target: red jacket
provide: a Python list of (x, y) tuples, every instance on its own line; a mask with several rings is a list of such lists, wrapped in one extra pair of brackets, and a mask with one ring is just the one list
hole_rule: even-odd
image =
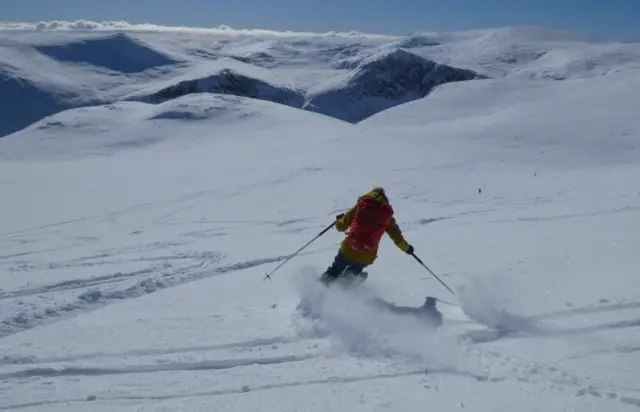
[(345, 257), (354, 262), (364, 264), (370, 264), (375, 261), (381, 238), (387, 232), (397, 247), (406, 252), (409, 246), (395, 220), (393, 209), (385, 197), (374, 190), (359, 197), (357, 203), (336, 222), (336, 230), (343, 232), (347, 231), (347, 235), (343, 241), (340, 250)]

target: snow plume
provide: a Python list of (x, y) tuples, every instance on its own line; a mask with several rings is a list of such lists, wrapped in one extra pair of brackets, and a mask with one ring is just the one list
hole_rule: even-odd
[(145, 23), (130, 23), (126, 21), (103, 21), (99, 22), (86, 20), (79, 20), (75, 21), (41, 21), (36, 23), (30, 22), (0, 22), (0, 31), (79, 31), (84, 32), (88, 31), (103, 32), (121, 31), (130, 32), (179, 32), (195, 34), (206, 34), (236, 37), (246, 36), (251, 37), (296, 38), (340, 38), (356, 40), (360, 39), (381, 40), (396, 40), (400, 37), (381, 34), (371, 34), (354, 31), (344, 32), (331, 31), (322, 33), (316, 32), (305, 32), (281, 31), (262, 29), (237, 29), (224, 25), (209, 28), (203, 27), (167, 26)]
[(540, 333), (541, 331), (536, 323), (531, 319), (511, 313), (512, 308), (507, 307), (512, 306), (506, 298), (509, 294), (508, 281), (506, 277), (490, 277), (489, 279), (481, 278), (472, 278), (469, 284), (463, 285), (458, 289), (460, 303), (465, 314), (474, 320), (490, 328), (513, 331), (524, 331), (534, 333)]
[(353, 354), (376, 358), (390, 358), (414, 367), (429, 369), (454, 369), (458, 356), (455, 336), (448, 336), (445, 330), (433, 331), (425, 322), (413, 317), (396, 315), (377, 308), (370, 304), (371, 299), (381, 296), (372, 284), (365, 282), (353, 289), (347, 291), (336, 286), (326, 290), (317, 280), (318, 273), (310, 269), (300, 271), (295, 279), (296, 286), (300, 292), (301, 300), (317, 320), (323, 333), (335, 339), (340, 346)]

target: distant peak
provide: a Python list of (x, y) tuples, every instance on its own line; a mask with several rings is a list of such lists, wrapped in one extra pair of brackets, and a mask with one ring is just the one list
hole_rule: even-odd
[(397, 47), (383, 47), (364, 59), (359, 66), (363, 67), (378, 63), (384, 62), (411, 61), (418, 60), (423, 61), (427, 61), (427, 60), (415, 54)]

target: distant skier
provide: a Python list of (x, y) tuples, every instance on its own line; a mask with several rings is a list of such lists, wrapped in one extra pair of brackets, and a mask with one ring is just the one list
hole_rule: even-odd
[(383, 188), (377, 187), (359, 197), (357, 203), (345, 213), (337, 216), (336, 229), (341, 232), (348, 231), (333, 262), (320, 279), (324, 285), (328, 286), (337, 279), (341, 278), (348, 283), (358, 280), (362, 281), (366, 279), (367, 275), (363, 270), (376, 260), (380, 239), (386, 232), (398, 248), (408, 254), (412, 254), (415, 250), (403, 237), (402, 233), (395, 220), (394, 211)]

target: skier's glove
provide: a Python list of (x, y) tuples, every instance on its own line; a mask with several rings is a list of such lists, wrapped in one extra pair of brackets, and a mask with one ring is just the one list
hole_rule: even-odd
[(336, 220), (339, 220), (343, 218), (344, 217), (344, 213), (342, 213), (336, 216)]
[(406, 251), (407, 254), (412, 255), (414, 252), (414, 247), (411, 245), (409, 245)]

